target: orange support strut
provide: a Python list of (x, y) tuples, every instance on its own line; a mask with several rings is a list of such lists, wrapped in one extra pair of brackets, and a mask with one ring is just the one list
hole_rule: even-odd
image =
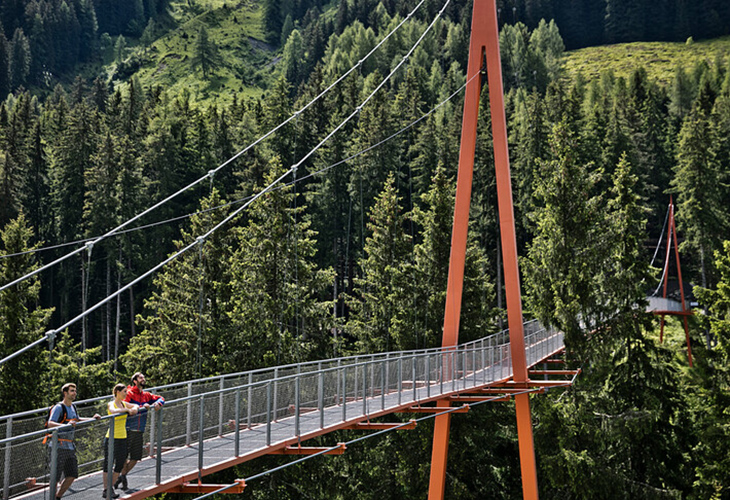
[[(677, 315), (682, 316), (686, 338), (689, 366), (693, 368), (693, 363), (687, 316), (693, 313), (687, 309), (684, 294), (684, 290), (678, 248), (676, 224), (675, 223), (673, 198), (670, 195), (668, 232), (667, 237), (667, 250), (663, 273), (663, 298), (667, 299), (667, 289), (669, 274), (669, 265), (672, 241), (674, 245), (675, 255), (679, 284), (679, 289), (682, 309), (681, 313), (676, 312), (672, 315)], [(663, 338), (666, 314), (672, 314), (670, 311), (662, 311), (660, 322), (660, 343), (663, 343)]]
[[(528, 377), (525, 355), (520, 284), (509, 163), (496, 5), (495, 0), (474, 0), (462, 130), (453, 227), (442, 347), (452, 347), (458, 344), (459, 321), (462, 296), (467, 236), (479, 107), (482, 62), (486, 56), (493, 134), (497, 189), (508, 318), (514, 379), (518, 383), (527, 383)], [(523, 497), (530, 500), (538, 498), (537, 478), (529, 400), (529, 394), (515, 396), (523, 492)], [(429, 500), (440, 500), (444, 497), (450, 423), (450, 414), (437, 416), (435, 422), (429, 495)], [(450, 406), (450, 401), (446, 399), (437, 403), (438, 407)]]

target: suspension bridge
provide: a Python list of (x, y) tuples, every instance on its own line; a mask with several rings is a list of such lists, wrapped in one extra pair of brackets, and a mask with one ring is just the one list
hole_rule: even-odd
[[(427, 414), (435, 419), (429, 497), (434, 500), (444, 498), (450, 417), (480, 404), (514, 398), (524, 499), (539, 498), (529, 399), (531, 393), (569, 385), (578, 372), (560, 369), (556, 356), (564, 349), (562, 334), (533, 323), (523, 324), (522, 306), (507, 139), (496, 0), (474, 0), (451, 247), (442, 345), (440, 349), (378, 354), (272, 368), (215, 379), (219, 386), (210, 387), (210, 381), (194, 381), (167, 388), (167, 404), (149, 418), (149, 458), (137, 465), (129, 479), (137, 489), (126, 496), (136, 500), (163, 492), (192, 492), (203, 493), (243, 491), (245, 479), (229, 485), (205, 485), (201, 478), (245, 461), (271, 454), (318, 456), (345, 452), (346, 442), (322, 448), (301, 446), (302, 442), (343, 428), (379, 432), (411, 428), (416, 422), (374, 422), (370, 420), (396, 413)], [(485, 75), (488, 80), (506, 304), (509, 329), (469, 344), (459, 344), (459, 328), (480, 95)], [(6, 438), (0, 441), (3, 498), (39, 498), (49, 494), (48, 483), (54, 484), (58, 476), (54, 460), (46, 472), (46, 447), (39, 442), (48, 431), (41, 429), (40, 416), (32, 414), (2, 417)], [(202, 244), (211, 234), (230, 223), (260, 197), (282, 183), (362, 109), (410, 57), (447, 8), (451, 0), (447, 0), (421, 36), (378, 86), (312, 150), (206, 233), (78, 315), (0, 361), (0, 365), (46, 342), (52, 347), (55, 336), (147, 278), (178, 257)], [(85, 250), (90, 254), (93, 246), (211, 177), (292, 120), (358, 68), (424, 4), (423, 0), (362, 59), (300, 110), (215, 169), (107, 233), (16, 280), (0, 286), (3, 291)], [(75, 499), (98, 498), (102, 489), (99, 444), (112, 419), (107, 417), (98, 422), (78, 424), (76, 434), (81, 474), (69, 496)], [(58, 428), (52, 429), (51, 448), (58, 447)], [(536, 369), (541, 362), (558, 369)]]

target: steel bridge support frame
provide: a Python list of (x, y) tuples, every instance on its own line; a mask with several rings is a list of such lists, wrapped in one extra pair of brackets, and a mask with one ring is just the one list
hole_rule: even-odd
[[(507, 134), (499, 44), (499, 35), (496, 0), (474, 0), (465, 97), (449, 270), (442, 347), (457, 346), (464, 275), (464, 271), (480, 96), (482, 84), (482, 67), (485, 57), (489, 90), (493, 138), (506, 300), (514, 383), (525, 384), (529, 381), (525, 354), (521, 296), (508, 150)], [(520, 394), (515, 397), (520, 459), (524, 499), (534, 500), (538, 498), (537, 476), (529, 398), (529, 394)], [(429, 500), (440, 500), (444, 498), (450, 424), (450, 414), (437, 416), (435, 421), (429, 494)], [(447, 399), (437, 402), (438, 407), (449, 406), (451, 402)]]
[(660, 322), (660, 343), (663, 343), (665, 320), (665, 314), (673, 315), (682, 317), (684, 326), (687, 348), (689, 366), (693, 368), (693, 362), (687, 315), (694, 314), (686, 306), (680, 260), (678, 251), (677, 232), (675, 222), (673, 197), (670, 196), (667, 242), (667, 248), (662, 279), (663, 281), (663, 298), (667, 299), (667, 288), (669, 276), (669, 266), (671, 250), (673, 242), (679, 284), (682, 312), (662, 311), (658, 313), (661, 317)]

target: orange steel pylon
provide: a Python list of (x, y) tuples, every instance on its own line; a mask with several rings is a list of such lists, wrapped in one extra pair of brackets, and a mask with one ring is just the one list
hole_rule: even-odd
[[(449, 270), (442, 347), (457, 346), (464, 273), (470, 203), (480, 95), (482, 84), (482, 67), (485, 56), (489, 90), (495, 162), (506, 299), (514, 382), (527, 384), (529, 380), (525, 355), (520, 284), (509, 162), (496, 4), (495, 0), (474, 0), (462, 130)], [(529, 395), (521, 394), (515, 397), (520, 458), (524, 499), (538, 499), (538, 491)], [(435, 422), (429, 494), (429, 500), (439, 500), (444, 498), (450, 422), (450, 414), (437, 416)], [(450, 401), (438, 401), (437, 406), (449, 406)]]
[(660, 325), (660, 342), (663, 342), (663, 337), (665, 321), (665, 315), (670, 315), (681, 316), (683, 320), (686, 338), (689, 366), (693, 366), (691, 347), (687, 317), (693, 314), (692, 310), (688, 310), (686, 306), (679, 254), (678, 252), (677, 233), (674, 214), (674, 205), (672, 197), (670, 197), (667, 242), (667, 249), (662, 279), (663, 281), (663, 298), (667, 299), (667, 292), (668, 276), (671, 248), (673, 243), (679, 283), (679, 289), (682, 311), (676, 311), (662, 310), (654, 311), (654, 314), (661, 316)]

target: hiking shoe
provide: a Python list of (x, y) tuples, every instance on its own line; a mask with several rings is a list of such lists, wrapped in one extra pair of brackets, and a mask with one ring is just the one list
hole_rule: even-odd
[(104, 489), (103, 492), (102, 497), (106, 499), (115, 499), (119, 497), (120, 495), (112, 490), (111, 495), (108, 495), (108, 493), (106, 489)]
[(121, 486), (122, 489), (126, 491), (128, 489), (128, 485), (126, 475), (120, 475), (117, 480), (113, 485), (115, 489), (117, 489)]

